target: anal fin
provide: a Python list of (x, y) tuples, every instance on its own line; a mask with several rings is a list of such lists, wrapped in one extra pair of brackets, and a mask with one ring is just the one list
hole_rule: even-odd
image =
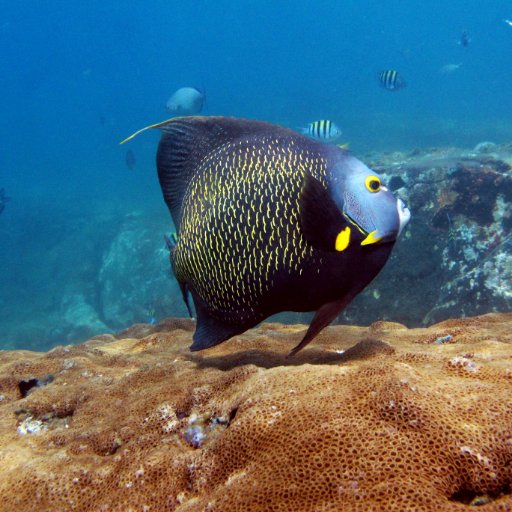
[(329, 325), (348, 304), (353, 299), (354, 295), (349, 295), (340, 300), (325, 304), (318, 309), (306, 333), (300, 343), (289, 352), (288, 357), (295, 355), (316, 337), (325, 327)]

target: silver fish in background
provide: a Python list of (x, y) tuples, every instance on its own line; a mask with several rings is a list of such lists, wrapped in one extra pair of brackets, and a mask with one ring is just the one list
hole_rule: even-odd
[(0, 213), (2, 213), (5, 207), (5, 204), (10, 201), (11, 198), (6, 196), (5, 193), (4, 189), (0, 189)]
[(329, 120), (318, 120), (320, 121), (315, 121), (308, 124), (304, 127), (300, 129), (301, 133), (313, 139), (328, 142), (336, 140), (338, 137), (342, 135), (342, 132), (338, 126), (333, 122)]
[(441, 67), (439, 71), (443, 74), (448, 74), (453, 73), (453, 72), (458, 70), (462, 65), (462, 63), (458, 63), (456, 64), (452, 63), (450, 64), (446, 64)]
[(180, 116), (195, 115), (201, 112), (204, 105), (205, 95), (195, 87), (183, 87), (173, 93), (166, 103), (166, 110), (170, 113), (176, 116)]
[(134, 153), (132, 149), (128, 149), (125, 155), (125, 163), (128, 169), (132, 170), (135, 169), (136, 165), (136, 158)]
[(380, 72), (379, 75), (379, 82), (381, 86), (387, 90), (392, 91), (397, 91), (406, 87), (406, 83), (402, 76), (396, 70), (392, 69), (388, 69)]

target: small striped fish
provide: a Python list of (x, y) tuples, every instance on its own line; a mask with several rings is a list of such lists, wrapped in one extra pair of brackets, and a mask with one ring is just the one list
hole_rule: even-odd
[(390, 69), (380, 72), (379, 77), (379, 81), (381, 86), (386, 89), (390, 91), (397, 91), (405, 87), (406, 83), (399, 73), (396, 70)]
[(332, 141), (338, 138), (342, 133), (340, 129), (336, 124), (329, 120), (320, 120), (309, 123), (306, 127), (301, 128), (301, 133), (308, 136), (313, 139), (322, 141), (327, 142)]

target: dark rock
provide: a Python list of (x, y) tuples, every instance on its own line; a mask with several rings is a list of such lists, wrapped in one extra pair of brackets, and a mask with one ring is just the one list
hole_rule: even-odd
[(495, 146), (493, 156), (465, 153), (459, 150), (446, 150), (428, 155), (415, 155), (388, 161), (381, 159), (379, 171), (395, 184), (398, 175), (405, 183), (398, 192), (405, 195), (412, 213), (412, 220), (396, 246), (392, 257), (383, 271), (368, 289), (355, 299), (343, 315), (344, 320), (365, 324), (378, 318), (395, 320), (410, 325), (430, 323), (451, 317), (468, 316), (494, 311), (510, 310), (512, 297), (512, 256), (509, 251), (512, 241), (512, 174), (508, 162), (511, 157), (509, 146)]

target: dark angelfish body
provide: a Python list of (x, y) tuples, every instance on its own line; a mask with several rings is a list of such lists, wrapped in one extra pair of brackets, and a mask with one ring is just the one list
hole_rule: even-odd
[(388, 258), (396, 238), (409, 217), (409, 211), (381, 183), (379, 177), (358, 160), (342, 149), (312, 140), (288, 129), (262, 122), (220, 117), (189, 117), (176, 119), (156, 125), (163, 131), (157, 154), (158, 174), (163, 194), (177, 229), (176, 241), (169, 241), (172, 266), (185, 300), (191, 294), (197, 314), (197, 325), (191, 350), (199, 350), (214, 346), (254, 326), (272, 314), (283, 311), (317, 311), (304, 339), (292, 352), (298, 351), (335, 318), (340, 312), (379, 272)]

